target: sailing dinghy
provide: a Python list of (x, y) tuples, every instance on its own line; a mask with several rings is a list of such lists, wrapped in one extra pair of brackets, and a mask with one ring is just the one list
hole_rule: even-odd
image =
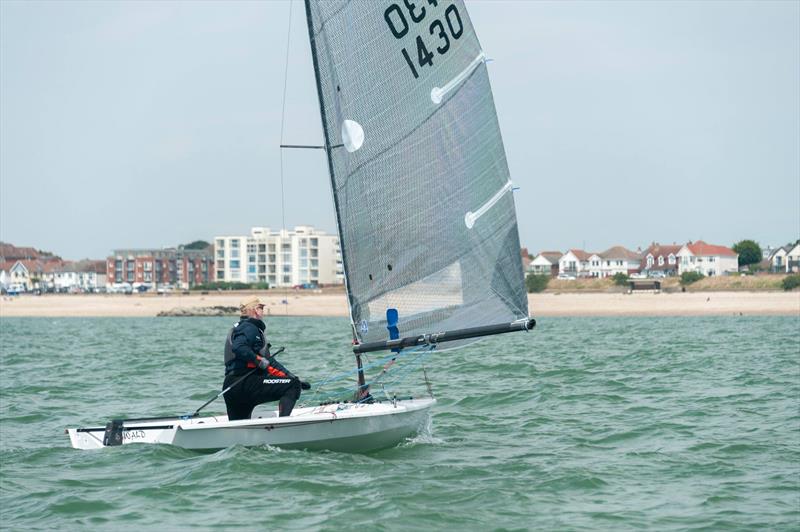
[[(434, 397), (398, 399), (391, 390), (393, 376), (420, 362), (424, 355), (466, 345), (481, 337), (531, 329), (536, 323), (528, 314), (512, 186), (488, 78), (485, 56), (462, 1), (428, 0), (304, 0), (325, 143), (322, 148), (327, 156), (351, 320), (358, 387), (351, 401), (340, 399), (315, 406), (297, 406), (289, 417), (279, 418), (274, 410), (257, 419), (228, 421), (226, 416), (199, 416), (199, 411), (182, 417), (114, 420), (102, 427), (67, 429), (73, 448), (89, 449), (135, 443), (163, 443), (191, 449), (214, 449), (237, 445), (261, 445), (360, 452), (389, 447), (418, 432), (428, 421)], [(381, 363), (363, 365), (362, 354), (384, 350), (390, 353)], [(368, 383), (366, 373), (373, 366), (383, 367), (378, 376)]]
[(426, 422), (429, 415), (428, 409), (436, 400), (425, 398), (397, 402), (332, 404), (315, 407), (296, 408), (289, 417), (277, 417), (277, 412), (268, 412), (265, 417), (246, 420), (228, 421), (227, 416), (205, 416), (185, 419), (180, 417), (125, 420), (121, 423), (110, 422), (108, 426), (68, 430), (72, 446), (79, 449), (95, 449), (115, 445), (137, 443), (169, 444), (189, 449), (218, 449), (237, 445), (254, 446), (265, 445), (316, 450), (323, 449), (346, 452), (365, 452), (393, 446), (416, 433)]

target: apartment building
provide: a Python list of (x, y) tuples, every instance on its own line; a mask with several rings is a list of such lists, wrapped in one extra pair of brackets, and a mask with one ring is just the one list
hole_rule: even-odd
[(108, 284), (126, 283), (149, 286), (168, 284), (187, 289), (195, 285), (213, 282), (214, 276), (213, 248), (200, 250), (177, 248), (155, 249), (122, 249), (113, 251), (113, 255), (106, 260)]
[(252, 283), (263, 282), (269, 283), (270, 287), (290, 287), (298, 285), (321, 285), (340, 284), (344, 282), (343, 269), (338, 237), (316, 229), (310, 226), (298, 226), (291, 230), (272, 231), (265, 227), (253, 227), (249, 236), (218, 236), (214, 239), (216, 281)]

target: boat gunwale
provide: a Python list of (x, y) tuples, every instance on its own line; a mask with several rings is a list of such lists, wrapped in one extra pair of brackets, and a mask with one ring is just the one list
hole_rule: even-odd
[[(262, 429), (269, 425), (273, 428), (286, 428), (323, 423), (329, 423), (342, 420), (410, 413), (430, 408), (437, 402), (435, 398), (420, 398), (422, 399), (398, 400), (394, 406), (381, 411), (372, 411), (366, 408), (361, 411), (350, 411), (343, 415), (338, 415), (346, 411), (320, 412), (316, 413), (310, 412), (295, 417), (289, 416), (284, 418), (274, 417), (229, 421), (216, 421), (206, 422), (205, 419), (215, 419), (217, 416), (209, 416), (205, 418), (183, 419), (179, 417), (161, 418), (141, 418), (162, 421), (176, 421), (176, 423), (165, 425), (139, 425), (133, 424), (123, 426), (127, 430), (170, 430), (176, 427), (181, 430), (228, 429), (253, 428)], [(73, 430), (77, 432), (105, 432), (106, 426), (93, 427), (66, 429), (68, 431)], [(310, 419), (311, 416), (326, 416), (321, 419)], [(360, 406), (354, 403), (346, 403), (355, 406)], [(185, 421), (191, 422), (184, 426)], [(403, 407), (398, 410), (398, 404)], [(313, 409), (320, 407), (305, 407)]]

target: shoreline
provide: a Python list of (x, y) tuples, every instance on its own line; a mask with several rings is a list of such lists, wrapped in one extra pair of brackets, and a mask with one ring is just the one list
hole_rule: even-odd
[[(251, 294), (260, 297), (267, 307), (266, 317), (281, 316), (348, 317), (347, 300), (341, 291), (324, 293), (243, 291), (239, 292), (180, 295), (136, 294), (132, 295), (110, 294), (67, 295), (61, 294), (6, 296), (0, 299), (0, 318), (15, 317), (155, 317), (159, 312), (209, 310), (213, 307), (237, 307), (240, 300)], [(800, 317), (800, 292), (755, 292), (731, 291), (726, 292), (644, 293), (611, 293), (550, 292), (528, 294), (530, 314), (535, 317), (549, 317), (640, 316), (644, 317), (677, 316), (783, 315)]]

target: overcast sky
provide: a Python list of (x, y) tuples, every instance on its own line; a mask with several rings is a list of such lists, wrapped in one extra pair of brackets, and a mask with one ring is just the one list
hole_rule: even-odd
[[(580, 248), (598, 252), (618, 243), (630, 248), (700, 239), (726, 246), (746, 237), (777, 246), (800, 236), (800, 2), (790, 1), (610, 2), (467, 1), (467, 7), (489, 62), (490, 77), (512, 176), (522, 244), (532, 252)], [(56, 252), (66, 259), (103, 258), (116, 248), (172, 246), (218, 235), (248, 233), (251, 226), (288, 227), (305, 223), (333, 232), (335, 224), (324, 152), (297, 149), (284, 154), (285, 216), (281, 213), (280, 171), (281, 113), (289, 13), (289, 1), (80, 2), (67, 0), (26, 2), (2, 0), (0, 4), (0, 241)], [(302, 1), (293, 2), (284, 143), (323, 143)]]

